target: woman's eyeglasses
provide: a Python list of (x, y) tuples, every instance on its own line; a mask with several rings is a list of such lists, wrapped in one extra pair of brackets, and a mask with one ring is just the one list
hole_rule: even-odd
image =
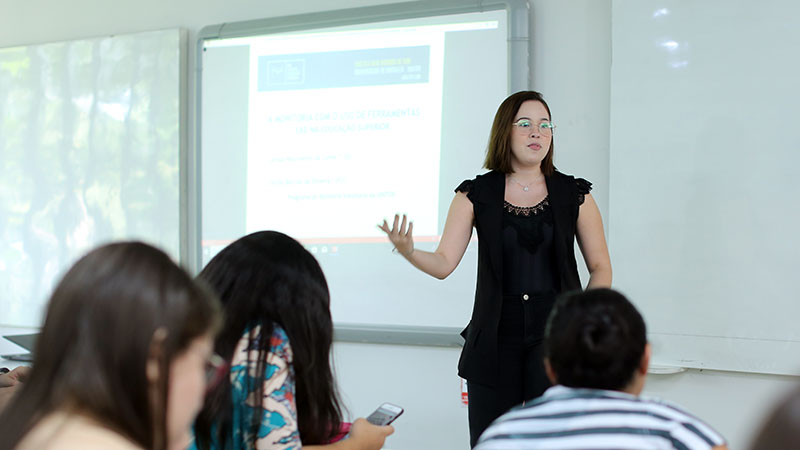
[(535, 130), (540, 134), (544, 136), (552, 136), (556, 125), (549, 121), (542, 121), (535, 123), (528, 119), (521, 119), (512, 124), (516, 129), (519, 134), (524, 134), (526, 135), (531, 133)]

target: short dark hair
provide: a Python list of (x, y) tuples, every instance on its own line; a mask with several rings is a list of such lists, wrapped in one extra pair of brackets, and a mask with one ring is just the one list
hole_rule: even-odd
[[(43, 327), (35, 348), (33, 370), (18, 394), (0, 417), (0, 449), (13, 449), (41, 418), (61, 408), (74, 408), (144, 448), (166, 449), (166, 414), (170, 362), (199, 337), (215, 333), (221, 319), (219, 306), (211, 291), (198, 284), (162, 251), (141, 242), (122, 242), (102, 246), (90, 252), (74, 264), (56, 287), (50, 299)], [(154, 336), (159, 328), (167, 331), (158, 352), (159, 378), (155, 384), (157, 399), (151, 395), (153, 386), (146, 373)]]
[[(258, 374), (263, 374), (274, 326), (280, 326), (287, 333), (293, 354), (293, 365), (295, 372), (298, 425), (301, 441), (306, 445), (324, 444), (339, 433), (342, 420), (342, 411), (331, 368), (330, 357), (333, 339), (333, 328), (328, 287), (322, 270), (314, 256), (293, 238), (277, 231), (261, 231), (242, 237), (225, 248), (210, 261), (197, 277), (205, 281), (219, 294), (225, 313), (225, 323), (215, 345), (217, 353), (230, 361), (237, 344), (248, 328), (259, 326), (261, 338), (253, 364)], [(221, 447), (225, 447), (225, 440), (232, 425), (231, 380), (227, 377), (210, 392), (196, 422), (195, 430), (198, 448), (202, 449), (210, 447), (212, 429), (216, 429), (216, 437)], [(263, 382), (247, 387), (255, 398), (262, 398)], [(255, 441), (260, 423), (253, 422), (250, 435)], [(254, 417), (260, 418), (262, 414), (257, 412)]]
[[(492, 126), (484, 165), (486, 169), (498, 171), (502, 173), (509, 173), (513, 171), (511, 164), (512, 153), (511, 148), (511, 136), (514, 119), (522, 104), (527, 101), (540, 101), (547, 111), (548, 115), (552, 121), (552, 115), (549, 107), (540, 93), (535, 91), (521, 91), (511, 95), (502, 102), (498, 108)], [(544, 175), (549, 176), (556, 170), (553, 163), (554, 151), (554, 136), (547, 153), (541, 164), (541, 170)]]
[(646, 346), (646, 328), (643, 318), (630, 301), (619, 292), (604, 287), (580, 292), (567, 293), (557, 301), (549, 318), (545, 332), (545, 353), (559, 384), (571, 387), (613, 390), (621, 390), (628, 386), (641, 362)]

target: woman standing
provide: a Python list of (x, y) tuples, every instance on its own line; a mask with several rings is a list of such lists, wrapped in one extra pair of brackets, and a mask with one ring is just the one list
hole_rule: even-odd
[(581, 288), (574, 251), (574, 241), (576, 237), (590, 274), (589, 287), (606, 287), (611, 285), (611, 266), (598, 207), (590, 194), (591, 182), (556, 171), (553, 162), (553, 125), (549, 108), (539, 92), (523, 91), (511, 95), (500, 105), (494, 119), (484, 166), (491, 171), (461, 183), (451, 204), (438, 248), (433, 253), (415, 249), (412, 234), (413, 224), (396, 215), (392, 227), (385, 221), (379, 227), (387, 233), (396, 250), (418, 269), (440, 279), (447, 277), (458, 265), (470, 240), (473, 226), (478, 232), (478, 273), (475, 300), (471, 321), (462, 333), (465, 342), (459, 363), (459, 375), (468, 381), (470, 440), (473, 447), (482, 432), (493, 420), (513, 406), (541, 395), (549, 385), (543, 366), (542, 341), (545, 323), (556, 296), (562, 292)]

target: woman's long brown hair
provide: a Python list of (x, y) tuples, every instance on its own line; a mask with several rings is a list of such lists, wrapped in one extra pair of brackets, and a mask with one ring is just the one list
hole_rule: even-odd
[[(144, 448), (160, 450), (166, 448), (166, 410), (170, 362), (196, 338), (214, 332), (219, 324), (219, 306), (210, 291), (200, 286), (162, 251), (140, 242), (125, 242), (102, 246), (83, 257), (68, 271), (55, 289), (49, 302), (45, 321), (36, 345), (32, 372), (22, 388), (0, 416), (0, 450), (12, 450), (40, 420), (56, 410), (83, 414)], [(167, 331), (159, 349), (159, 378), (155, 384), (157, 395), (152, 399), (153, 383), (147, 379), (146, 368), (154, 335), (159, 328)]]

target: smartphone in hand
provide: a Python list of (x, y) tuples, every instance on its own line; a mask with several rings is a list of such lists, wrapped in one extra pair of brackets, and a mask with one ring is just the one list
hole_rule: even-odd
[(389, 403), (383, 403), (371, 414), (366, 419), (368, 422), (379, 426), (383, 426), (391, 424), (394, 420), (402, 414), (404, 410), (399, 406)]

